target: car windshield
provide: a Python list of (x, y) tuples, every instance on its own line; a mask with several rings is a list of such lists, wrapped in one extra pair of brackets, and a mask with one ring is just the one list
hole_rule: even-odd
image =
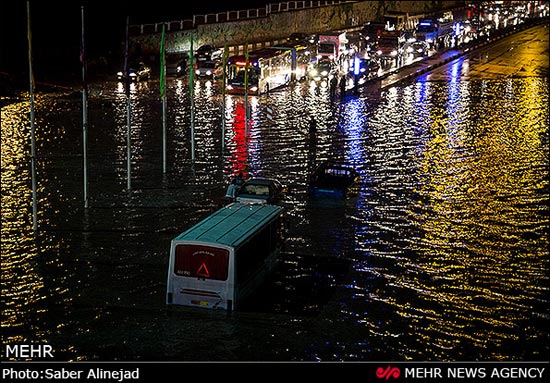
[(318, 67), (319, 70), (323, 70), (330, 71), (332, 70), (332, 64), (329, 62), (319, 62)]
[(201, 46), (197, 51), (198, 54), (205, 54), (209, 53), (213, 51), (213, 47), (208, 45), (209, 46)]
[(216, 67), (216, 63), (214, 62), (205, 62), (201, 64), (200, 67), (205, 68), (212, 69)]
[[(258, 75), (255, 70), (251, 69), (249, 69), (248, 76), (248, 81), (249, 85), (257, 85), (258, 83)], [(238, 84), (244, 84), (245, 81), (244, 76), (244, 70), (240, 70), (237, 75), (233, 81), (233, 83)]]
[(435, 31), (435, 27), (432, 25), (420, 25), (417, 27), (417, 31), (420, 32), (431, 32)]
[(268, 185), (247, 184), (249, 185), (244, 185), (240, 194), (254, 195), (259, 196), (265, 197), (269, 196), (269, 189)]
[(327, 43), (320, 43), (318, 49), (319, 53), (334, 53), (335, 48), (333, 44)]
[(317, 169), (314, 178), (314, 182), (318, 187), (339, 188), (346, 187), (352, 184), (357, 176), (355, 169), (346, 166), (334, 165), (323, 165)]

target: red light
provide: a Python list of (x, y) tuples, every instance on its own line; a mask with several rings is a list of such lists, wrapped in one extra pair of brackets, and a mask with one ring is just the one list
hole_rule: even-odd
[(237, 60), (236, 65), (241, 66), (245, 66), (246, 64), (246, 62), (242, 61), (238, 61)]

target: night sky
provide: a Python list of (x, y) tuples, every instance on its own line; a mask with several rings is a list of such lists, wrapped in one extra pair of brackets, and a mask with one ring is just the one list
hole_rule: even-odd
[[(88, 58), (92, 60), (102, 57), (110, 57), (110, 61), (119, 60), (120, 52), (124, 44), (126, 16), (130, 15), (130, 24), (151, 23), (191, 18), (193, 14), (213, 13), (222, 11), (260, 7), (275, 1), (259, 0), (205, 1), (155, 0), (146, 5), (141, 1), (119, 0), (31, 0), (31, 19), (33, 58), (33, 68), (37, 81), (57, 81), (77, 77), (79, 70), (79, 58), (81, 31), (81, 4), (86, 5), (86, 29)], [(22, 0), (0, 1), (0, 72), (7, 73), (11, 76), (22, 77), (28, 76), (26, 0)]]

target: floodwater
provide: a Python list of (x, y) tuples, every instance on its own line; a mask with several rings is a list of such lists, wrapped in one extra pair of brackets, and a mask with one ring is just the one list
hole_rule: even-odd
[[(225, 97), (225, 132), (222, 140), (222, 100), (217, 83), (196, 82), (194, 94), (195, 163), (191, 161), (190, 99), (186, 80), (169, 78), (167, 122), (167, 175), (162, 175), (162, 126), (157, 81), (138, 83), (131, 91), (131, 190), (127, 191), (126, 96), (116, 81), (90, 84), (88, 149), (89, 209), (83, 209), (81, 100), (78, 94), (38, 94), (36, 101), (38, 232), (35, 238), (32, 228), (28, 102), (24, 100), (2, 107), (2, 343), (44, 342), (52, 345), (58, 360), (258, 360), (309, 361), (404, 360), (548, 360), (549, 111), (548, 76), (460, 79), (468, 59), (462, 57), (444, 79), (420, 78), (417, 82), (378, 91), (367, 89), (343, 99), (330, 100), (327, 89), (301, 83), (266, 96), (250, 97), (251, 115), (247, 126), (242, 96)], [(289, 189), (283, 204), (286, 210), (285, 251), (273, 275), (242, 311), (230, 313), (183, 307), (167, 309), (165, 301), (169, 240), (219, 207), (230, 175), (247, 167), (252, 174), (278, 178)], [(307, 177), (314, 166), (324, 159), (343, 159), (355, 165), (362, 175), (359, 197), (344, 203), (309, 200), (306, 194)], [(315, 139), (309, 138), (309, 120), (315, 118), (317, 129)], [(273, 108), (273, 122), (266, 117), (266, 106)]]

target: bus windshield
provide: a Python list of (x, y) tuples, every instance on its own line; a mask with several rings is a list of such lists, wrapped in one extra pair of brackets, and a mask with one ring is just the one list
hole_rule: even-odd
[(174, 271), (175, 275), (225, 281), (228, 276), (228, 269), (229, 251), (225, 249), (199, 245), (177, 245), (175, 255)]
[[(244, 69), (240, 69), (233, 78), (230, 78), (230, 83), (244, 85), (245, 81), (245, 76), (244, 78), (245, 73)], [(258, 83), (258, 74), (256, 69), (249, 68), (248, 75), (248, 84), (252, 86), (256, 85), (257, 87)]]
[(320, 43), (318, 47), (318, 52), (321, 53), (325, 53), (334, 54), (335, 50), (335, 48), (334, 44), (330, 43)]
[(420, 32), (425, 32), (430, 33), (435, 31), (435, 26), (432, 24), (428, 25), (424, 25), (420, 24), (417, 28), (417, 31)]

